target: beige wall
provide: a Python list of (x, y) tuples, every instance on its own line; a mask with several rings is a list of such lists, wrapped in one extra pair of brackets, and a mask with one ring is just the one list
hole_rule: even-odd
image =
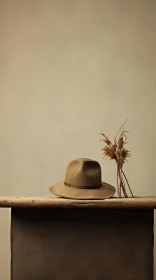
[[(115, 164), (103, 160), (101, 156), (98, 132), (103, 132), (113, 137), (121, 123), (128, 117), (127, 127), (129, 131), (129, 148), (133, 155), (125, 169), (135, 195), (156, 195), (155, 178), (155, 145), (156, 137), (154, 116), (155, 118), (156, 70), (156, 1), (148, 0), (102, 0), (81, 0), (75, 1), (61, 0), (4, 0), (0, 0), (0, 132), (0, 195), (49, 195), (48, 187), (63, 178), (66, 165), (72, 159), (76, 157), (88, 157), (98, 159), (103, 169), (103, 178), (111, 183), (116, 185)], [(9, 245), (9, 230), (10, 214), (8, 210), (0, 210), (0, 279), (9, 280), (9, 260), (10, 256)]]

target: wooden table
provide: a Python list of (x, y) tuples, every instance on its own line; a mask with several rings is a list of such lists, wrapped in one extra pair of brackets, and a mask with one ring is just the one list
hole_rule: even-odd
[(122, 199), (115, 198), (104, 200), (78, 200), (64, 199), (53, 197), (0, 197), (0, 207), (11, 207), (11, 280), (18, 280), (103, 280), (153, 280), (153, 245), (154, 241), (153, 226), (154, 221), (153, 216), (154, 209), (156, 208), (156, 197), (146, 197)]

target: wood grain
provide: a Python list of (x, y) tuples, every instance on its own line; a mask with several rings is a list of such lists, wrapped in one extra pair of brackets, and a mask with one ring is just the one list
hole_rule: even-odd
[(91, 208), (124, 209), (155, 209), (156, 207), (156, 197), (146, 197), (124, 198), (114, 198), (103, 200), (80, 200), (66, 199), (54, 197), (33, 197), (11, 196), (1, 196), (0, 199), (0, 207), (5, 207), (9, 208), (16, 207), (28, 207), (41, 208), (39, 207), (46, 208)]

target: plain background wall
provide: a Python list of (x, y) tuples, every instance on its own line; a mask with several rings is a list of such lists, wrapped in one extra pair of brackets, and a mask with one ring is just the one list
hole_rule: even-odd
[[(103, 172), (103, 179), (116, 186), (116, 168), (115, 163), (102, 160), (98, 133), (103, 132), (113, 138), (120, 125), (128, 118), (129, 120), (126, 127), (129, 131), (129, 142), (128, 147), (133, 155), (125, 169), (135, 196), (156, 195), (155, 178), (155, 161), (156, 151), (155, 146), (156, 136), (155, 127), (156, 57), (156, 0), (133, 0), (129, 1), (121, 0), (81, 0), (75, 1), (61, 0), (0, 0), (0, 195), (34, 195), (45, 196), (50, 195), (48, 187), (63, 178), (66, 166), (70, 160), (79, 157), (88, 157), (96, 159), (101, 163)], [(10, 222), (10, 210), (0, 209), (0, 279), (9, 280), (10, 246), (9, 242), (10, 234), (9, 228)]]

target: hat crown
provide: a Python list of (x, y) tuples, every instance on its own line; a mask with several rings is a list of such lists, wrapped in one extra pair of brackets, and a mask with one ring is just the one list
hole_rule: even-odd
[(101, 174), (101, 169), (100, 165), (97, 161), (85, 158), (79, 158), (70, 162), (68, 166), (67, 167), (65, 177), (65, 183), (70, 186), (82, 188), (86, 188), (97, 187), (101, 186), (102, 181)]

